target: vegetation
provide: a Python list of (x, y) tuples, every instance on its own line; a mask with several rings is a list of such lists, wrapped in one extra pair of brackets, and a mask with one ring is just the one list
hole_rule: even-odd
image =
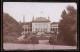
[(56, 44), (57, 42), (55, 37), (50, 37), (49, 39), (49, 43), (52, 45)]
[(22, 30), (22, 28), (20, 24), (8, 14), (7, 13), (3, 13), (3, 42), (12, 42), (16, 41), (17, 37), (21, 36)]
[(35, 36), (31, 37), (30, 41), (31, 39), (31, 44), (38, 44), (39, 42), (38, 38)]
[(53, 35), (49, 38), (49, 43), (52, 45), (57, 44), (57, 36), (55, 35), (57, 35), (55, 31), (54, 33), (50, 33)]
[(60, 41), (66, 45), (76, 45), (75, 38), (77, 31), (77, 9), (76, 9), (72, 6), (68, 6), (67, 9), (67, 11), (64, 10), (62, 13), (61, 18), (62, 16), (62, 20), (60, 22), (59, 26), (59, 30), (58, 41)]

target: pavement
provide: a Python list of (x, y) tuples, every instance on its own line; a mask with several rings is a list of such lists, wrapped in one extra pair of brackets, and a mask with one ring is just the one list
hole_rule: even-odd
[(50, 45), (48, 41), (50, 40), (39, 40), (39, 44), (23, 44), (11, 43), (3, 43), (3, 49), (8, 50), (66, 50), (69, 49), (67, 50), (72, 49), (77, 49), (77, 46), (69, 46), (57, 45)]

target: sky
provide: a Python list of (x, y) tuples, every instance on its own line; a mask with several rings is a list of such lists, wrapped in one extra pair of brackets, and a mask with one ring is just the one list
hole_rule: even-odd
[(61, 18), (62, 11), (65, 9), (66, 11), (66, 7), (69, 5), (73, 6), (76, 10), (77, 8), (77, 4), (74, 2), (69, 2), (67, 3), (63, 2), (65, 3), (57, 2), (3, 2), (3, 12), (6, 13), (7, 13), (17, 21), (20, 22), (20, 21), (23, 22), (23, 15), (25, 18), (25, 22), (29, 22), (32, 21), (33, 16), (35, 20), (37, 17), (43, 17), (47, 19), (48, 19), (49, 16), (51, 22), (59, 22)]

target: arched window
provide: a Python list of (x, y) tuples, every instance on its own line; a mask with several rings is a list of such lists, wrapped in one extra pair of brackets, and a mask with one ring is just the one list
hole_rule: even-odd
[(56, 31), (57, 33), (57, 29), (56, 27)]
[(51, 30), (54, 31), (56, 29), (54, 28)]
[(54, 28), (54, 31), (57, 32), (57, 28)]
[(27, 31), (27, 28), (24, 30)]
[(50, 30), (52, 31), (52, 27)]
[(31, 27), (30, 30), (31, 31), (32, 31)]

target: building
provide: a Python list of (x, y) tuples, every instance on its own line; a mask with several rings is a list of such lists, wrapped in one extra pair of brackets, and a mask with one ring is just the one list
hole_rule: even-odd
[(31, 32), (32, 32), (32, 23), (30, 22), (26, 22), (25, 25), (24, 23), (22, 27), (23, 29), (27, 34)]
[(24, 32), (23, 30), (24, 34), (28, 33), (26, 34), (31, 33), (37, 33), (38, 36), (39, 34), (39, 36), (48, 34), (49, 36), (49, 33), (55, 33), (55, 31), (58, 35), (58, 22), (56, 22), (50, 23), (50, 20), (48, 16), (48, 19), (47, 19), (43, 17), (38, 17), (35, 19), (34, 20), (34, 16), (31, 22), (25, 22), (25, 19), (22, 24), (24, 25), (22, 25)]
[(54, 22), (52, 23), (51, 24), (51, 28), (50, 29), (51, 33), (55, 33), (55, 31), (58, 35), (58, 29), (59, 23), (58, 22)]
[(50, 20), (42, 17), (39, 17), (35, 19), (34, 18), (33, 16), (32, 25), (32, 33), (37, 32), (42, 32), (40, 33), (46, 32), (50, 32)]

